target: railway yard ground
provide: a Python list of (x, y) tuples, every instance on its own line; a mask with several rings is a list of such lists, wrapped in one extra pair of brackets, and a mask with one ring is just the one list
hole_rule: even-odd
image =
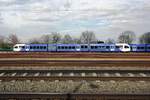
[(150, 53), (108, 53), (86, 52), (0, 52), (0, 100), (150, 100)]

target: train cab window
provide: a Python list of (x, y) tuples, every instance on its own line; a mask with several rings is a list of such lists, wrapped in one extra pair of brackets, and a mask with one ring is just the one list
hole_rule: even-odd
[(18, 46), (13, 47), (16, 48), (18, 48)]
[(125, 46), (125, 48), (129, 48), (129, 46)]

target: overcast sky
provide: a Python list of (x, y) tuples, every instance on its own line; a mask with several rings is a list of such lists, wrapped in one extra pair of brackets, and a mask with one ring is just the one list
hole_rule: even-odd
[(21, 39), (25, 40), (29, 39), (33, 37), (39, 36), (43, 34), (54, 32), (59, 32), (63, 34), (67, 33), (76, 37), (80, 35), (82, 31), (89, 30), (94, 31), (99, 39), (104, 40), (108, 38), (112, 38), (116, 39), (120, 33), (126, 30), (130, 30), (135, 32), (138, 36), (146, 32), (150, 31), (150, 0), (0, 0), (0, 35), (6, 35), (6, 36), (11, 33), (16, 33)]

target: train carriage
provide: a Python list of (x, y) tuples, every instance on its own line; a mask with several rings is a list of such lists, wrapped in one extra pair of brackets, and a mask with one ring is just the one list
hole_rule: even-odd
[(73, 52), (80, 51), (80, 45), (78, 44), (57, 44), (57, 47), (56, 45), (58, 53), (59, 51), (62, 52)]
[(146, 46), (146, 44), (130, 44), (131, 50), (133, 52), (146, 52), (147, 51)]
[[(46, 53), (46, 51), (51, 52), (128, 52), (132, 50), (135, 51), (141, 51), (139, 50), (139, 46), (140, 46), (141, 50), (143, 45), (141, 46), (142, 45), (131, 45), (132, 49), (129, 47), (131, 46), (125, 43), (113, 44), (106, 44), (102, 43), (104, 44), (18, 44), (14, 45), (13, 50), (16, 51), (30, 51), (28, 52), (32, 51), (39, 52), (45, 51)], [(150, 45), (146, 45), (149, 47), (147, 47), (148, 49), (146, 50), (150, 51)]]
[(116, 46), (116, 47), (115, 51), (118, 52), (130, 52), (131, 50), (130, 45), (129, 45), (125, 43), (119, 43), (115, 44)]
[[(110, 52), (110, 44), (90, 44), (90, 48), (89, 48), (91, 52)], [(112, 44), (111, 46), (113, 46)], [(113, 51), (113, 50), (112, 49), (112, 51)]]
[(29, 51), (35, 51), (39, 52), (44, 51), (48, 51), (48, 49), (47, 44), (28, 44), (29, 46)]

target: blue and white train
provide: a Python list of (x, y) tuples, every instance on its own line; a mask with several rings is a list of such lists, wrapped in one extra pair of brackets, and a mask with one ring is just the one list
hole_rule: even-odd
[[(137, 45), (131, 45), (124, 43), (118, 43), (116, 44), (18, 44), (14, 45), (13, 50), (14, 51), (19, 51), (32, 52), (30, 51), (35, 52), (33, 51), (39, 52), (43, 51), (48, 52), (128, 52), (132, 51), (132, 47), (134, 47), (133, 49), (134, 51), (138, 50), (138, 47), (136, 48)], [(149, 46), (150, 48), (150, 45)], [(149, 50), (150, 52), (150, 49)]]
[(14, 45), (13, 50), (14, 51), (22, 51), (29, 52), (33, 51), (34, 53), (34, 51), (39, 52), (45, 51), (46, 52), (150, 52), (150, 44), (130, 44), (122, 43), (118, 43), (116, 44), (18, 44)]

